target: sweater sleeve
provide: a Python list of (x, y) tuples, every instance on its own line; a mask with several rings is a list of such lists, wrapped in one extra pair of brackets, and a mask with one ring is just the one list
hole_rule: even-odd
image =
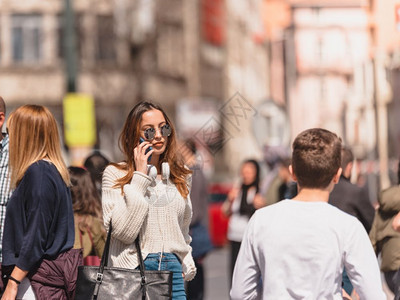
[(187, 198), (187, 203), (185, 209), (182, 232), (186, 243), (189, 250), (188, 252), (183, 259), (182, 266), (185, 280), (188, 281), (192, 280), (195, 277), (196, 273), (196, 269), (192, 255), (192, 248), (190, 244), (192, 240), (191, 236), (189, 234), (189, 226), (191, 221), (192, 215), (192, 207), (191, 202), (189, 194)]
[(151, 184), (151, 179), (147, 176), (139, 172), (134, 172), (133, 177), (130, 184), (126, 184), (123, 188), (123, 194), (120, 189), (114, 187), (116, 180), (120, 177), (118, 169), (114, 166), (110, 166), (105, 169), (103, 176), (102, 200), (103, 214), (104, 221), (106, 228), (108, 228), (111, 220), (113, 228), (112, 233), (113, 238), (115, 238), (126, 244), (132, 244), (136, 238), (148, 213), (149, 205), (144, 197), (147, 187)]
[(29, 271), (39, 263), (45, 254), (46, 249), (46, 245), (52, 224), (55, 208), (58, 202), (54, 200), (56, 193), (55, 187), (50, 180), (47, 180), (45, 175), (40, 168), (34, 167), (36, 168), (29, 168), (24, 177), (24, 191), (26, 196), (24, 203), (26, 219), (26, 230), (22, 238), (21, 247), (16, 264), (20, 269)]

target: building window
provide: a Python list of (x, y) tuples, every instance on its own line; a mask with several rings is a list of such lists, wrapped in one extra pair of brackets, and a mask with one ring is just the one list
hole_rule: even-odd
[(185, 68), (184, 61), (181, 55), (177, 55), (177, 53), (183, 53), (184, 49), (183, 31), (181, 27), (177, 26), (164, 24), (160, 29), (158, 33), (157, 46), (157, 59), (158, 67), (161, 72), (175, 77), (179, 77), (184, 76)]
[(102, 61), (116, 60), (115, 44), (116, 40), (114, 29), (114, 20), (112, 16), (97, 16), (97, 32), (98, 32), (97, 36), (96, 59)]
[(28, 63), (41, 61), (42, 55), (43, 43), (42, 38), (43, 34), (42, 29), (42, 15), (27, 14), (25, 15), (19, 14), (12, 16), (12, 53), (13, 61), (16, 62)]

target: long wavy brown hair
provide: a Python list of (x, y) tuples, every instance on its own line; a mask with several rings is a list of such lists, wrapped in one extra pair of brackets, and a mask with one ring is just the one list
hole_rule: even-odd
[(142, 115), (146, 112), (152, 110), (159, 110), (163, 115), (166, 122), (171, 126), (171, 134), (168, 138), (166, 149), (160, 156), (158, 169), (160, 169), (161, 164), (164, 162), (168, 162), (170, 169), (170, 179), (175, 185), (177, 189), (184, 198), (188, 197), (189, 191), (186, 179), (188, 175), (192, 172), (185, 167), (182, 158), (177, 154), (176, 131), (171, 121), (160, 106), (151, 102), (140, 102), (131, 109), (119, 138), (119, 146), (125, 157), (125, 164), (112, 164), (116, 167), (127, 172), (125, 176), (118, 179), (114, 187), (122, 187), (130, 182), (136, 169), (133, 153), (133, 149), (139, 144), (140, 134), (140, 126), (142, 119)]
[(71, 183), (71, 188), (70, 186), (73, 210), (76, 215), (76, 221), (78, 224), (80, 229), (84, 228), (87, 226), (91, 226), (92, 217), (102, 219), (102, 211), (100, 197), (90, 175), (88, 171), (80, 167), (69, 166), (68, 170), (70, 175)]
[(102, 217), (102, 212), (100, 200), (97, 190), (92, 180), (89, 172), (83, 168), (79, 167), (70, 166), (68, 169), (70, 175), (71, 183), (71, 192), (73, 208), (74, 213), (85, 215), (91, 215), (95, 217)]

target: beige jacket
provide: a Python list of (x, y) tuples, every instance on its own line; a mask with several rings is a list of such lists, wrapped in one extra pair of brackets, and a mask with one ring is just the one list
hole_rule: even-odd
[(397, 213), (400, 211), (400, 184), (389, 188), (381, 192), (379, 199), (379, 208), (376, 212), (371, 231), (369, 235), (375, 251), (377, 255), (380, 253), (382, 258), (381, 269), (383, 272), (400, 270), (400, 233), (396, 231), (392, 228), (392, 222)]
[[(106, 232), (104, 228), (102, 220), (88, 215), (90, 227), (82, 226), (82, 224), (77, 224), (80, 217), (76, 214), (74, 214), (75, 226), (75, 239), (74, 248), (76, 249), (83, 248), (83, 258), (89, 255), (96, 254), (100, 259), (102, 255), (104, 250), (106, 236)], [(91, 238), (90, 239), (89, 232), (90, 231)]]

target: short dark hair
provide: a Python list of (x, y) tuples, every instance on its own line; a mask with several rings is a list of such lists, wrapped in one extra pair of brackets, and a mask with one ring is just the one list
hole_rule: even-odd
[(254, 167), (256, 172), (255, 176), (255, 180), (254, 180), (253, 184), (256, 188), (256, 192), (258, 192), (260, 187), (260, 177), (261, 171), (259, 163), (254, 159), (248, 159), (244, 161), (243, 160), (242, 167), (246, 164), (252, 164)]
[(96, 184), (99, 183), (101, 184), (103, 172), (110, 162), (109, 161), (103, 154), (98, 151), (94, 151), (92, 154), (87, 157), (84, 163), (84, 166), (89, 172), (93, 182)]
[(353, 162), (354, 158), (354, 156), (350, 148), (343, 146), (341, 152), (341, 167), (344, 171), (345, 169), (349, 163)]
[(296, 175), (299, 186), (303, 188), (325, 188), (328, 186), (341, 165), (341, 139), (335, 134), (327, 130), (319, 128), (312, 128), (304, 131), (297, 136), (293, 143), (292, 164), (294, 174)]

